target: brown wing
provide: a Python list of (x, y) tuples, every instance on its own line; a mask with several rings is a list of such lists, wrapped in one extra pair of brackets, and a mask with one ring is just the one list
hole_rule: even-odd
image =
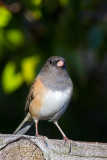
[(41, 79), (39, 75), (34, 81), (30, 89), (29, 93), (27, 97), (25, 108), (25, 113), (27, 114), (29, 112), (32, 118), (37, 119), (38, 119), (40, 111), (40, 109), (42, 106), (42, 100), (48, 91), (48, 90), (43, 84), (41, 81)]
[(29, 107), (31, 102), (34, 98), (33, 93), (34, 84), (37, 78), (33, 81), (33, 82), (27, 97), (26, 99), (25, 110), (25, 114), (26, 116), (29, 111)]

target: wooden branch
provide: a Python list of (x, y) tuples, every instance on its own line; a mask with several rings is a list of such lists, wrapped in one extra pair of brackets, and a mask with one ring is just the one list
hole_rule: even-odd
[(43, 138), (37, 138), (33, 136), (17, 135), (6, 135), (0, 134), (0, 160), (44, 160), (107, 160), (107, 143), (92, 143), (84, 142), (68, 141), (66, 142), (62, 140), (49, 139), (45, 137)]

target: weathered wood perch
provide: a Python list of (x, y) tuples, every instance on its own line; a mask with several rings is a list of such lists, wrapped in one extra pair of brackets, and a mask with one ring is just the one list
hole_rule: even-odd
[(64, 142), (63, 140), (59, 140), (44, 138), (36, 138), (32, 136), (12, 135), (8, 135), (0, 134), (0, 160), (107, 160), (107, 143), (95, 143), (81, 142), (71, 141)]

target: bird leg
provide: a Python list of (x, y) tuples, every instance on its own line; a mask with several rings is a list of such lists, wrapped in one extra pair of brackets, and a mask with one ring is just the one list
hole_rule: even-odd
[(48, 137), (40, 135), (39, 136), (38, 129), (38, 122), (39, 121), (35, 120), (35, 124), (36, 132), (35, 136), (38, 137), (40, 137), (44, 139)]
[(38, 122), (39, 121), (35, 120), (35, 126), (36, 132), (35, 136), (38, 137), (44, 138), (43, 137), (45, 136), (39, 135), (38, 130)]
[(63, 139), (66, 140), (64, 141), (69, 140), (62, 130), (58, 124), (58, 122), (56, 120), (54, 123), (57, 127), (61, 133), (63, 137)]
[(38, 137), (39, 136), (38, 131), (38, 121), (35, 121), (36, 134), (34, 135)]

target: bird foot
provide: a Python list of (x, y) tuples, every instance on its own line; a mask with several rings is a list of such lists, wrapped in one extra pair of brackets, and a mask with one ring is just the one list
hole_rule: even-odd
[(44, 139), (48, 138), (46, 136), (42, 136), (42, 135), (37, 134), (34, 136), (39, 137)]
[(69, 154), (71, 151), (71, 143), (74, 143), (74, 140), (73, 142), (70, 138), (69, 140), (66, 136), (64, 138), (63, 136), (64, 144), (65, 145), (67, 141), (69, 144)]
[(69, 141), (74, 143), (74, 141), (73, 141), (70, 139), (69, 139), (65, 136), (64, 135), (63, 139), (65, 142)]

